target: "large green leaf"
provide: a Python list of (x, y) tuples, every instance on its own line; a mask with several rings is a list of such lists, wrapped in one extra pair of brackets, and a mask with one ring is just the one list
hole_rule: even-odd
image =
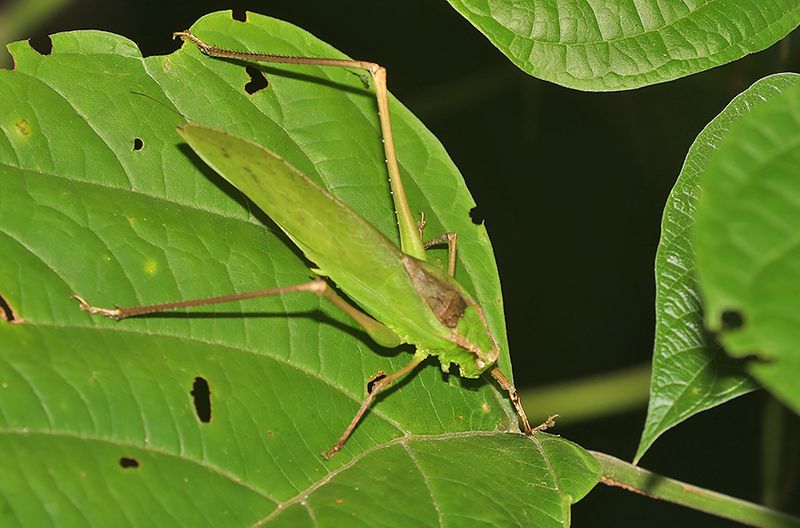
[(662, 233), (656, 258), (656, 329), (650, 397), (647, 418), (635, 459), (639, 459), (658, 437), (667, 430), (695, 414), (730, 400), (755, 388), (754, 384), (738, 362), (726, 355), (703, 325), (703, 308), (695, 274), (695, 255), (689, 233), (693, 225), (697, 200), (700, 195), (708, 161), (733, 126), (760, 105), (800, 82), (800, 76), (795, 74), (779, 74), (762, 79), (734, 99), (698, 136), (690, 149), (680, 175), (666, 204), (662, 224)]
[(516, 65), (533, 76), (572, 88), (593, 91), (623, 90), (654, 84), (689, 75), (736, 60), (746, 55), (766, 48), (779, 40), (800, 24), (800, 2), (796, 0), (601, 0), (449, 0), (454, 7), (483, 33)]
[(746, 358), (748, 371), (769, 390), (796, 411), (800, 412), (800, 239), (800, 86), (795, 86), (759, 105), (738, 123), (709, 161), (698, 206), (694, 232), (699, 280), (706, 308), (706, 325), (720, 333), (720, 338), (727, 351), (734, 356)]
[[(28, 525), (250, 525), (260, 520), (283, 525), (397, 525), (397, 516), (414, 525), (567, 526), (570, 504), (588, 492), (598, 479), (596, 461), (576, 445), (544, 434), (531, 439), (514, 432), (517, 420), (503, 392), (487, 381), (464, 382), (427, 361), (414, 377), (379, 401), (338, 456), (326, 462), (319, 455), (335, 441), (363, 398), (365, 380), (379, 370), (391, 371), (409, 360), (408, 350), (381, 350), (343, 316), (313, 296), (285, 296), (178, 314), (113, 322), (80, 312), (69, 297), (74, 291), (99, 305), (126, 305), (229, 293), (307, 280), (309, 264), (250, 202), (201, 163), (175, 132), (184, 120), (219, 128), (268, 146), (342, 199), (395, 241), (396, 235), (373, 96), (359, 75), (340, 70), (291, 67), (264, 68), (271, 85), (251, 95), (244, 89), (250, 78), (241, 64), (206, 58), (190, 45), (169, 56), (143, 59), (134, 43), (107, 33), (87, 31), (54, 35), (52, 55), (42, 57), (25, 43), (11, 45), (17, 70), (0, 72), (0, 255), (0, 295), (18, 324), (0, 324), (0, 441), (6, 454), (0, 463), (0, 523)], [(483, 303), (490, 324), (503, 346), (501, 366), (510, 371), (498, 277), (485, 228), (472, 224), (468, 213), (474, 204), (454, 166), (436, 139), (399, 103), (391, 101), (400, 161), (414, 211), (425, 210), (430, 235), (452, 229), (460, 234), (459, 280)], [(192, 31), (219, 46), (334, 57), (340, 53), (289, 24), (253, 15), (243, 24), (220, 12), (197, 21)], [(210, 422), (193, 402), (203, 395), (202, 379), (210, 390)]]

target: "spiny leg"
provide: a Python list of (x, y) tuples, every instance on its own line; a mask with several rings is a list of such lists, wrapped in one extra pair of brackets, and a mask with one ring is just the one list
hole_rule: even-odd
[(522, 406), (518, 395), (516, 389), (497, 366), (494, 366), (489, 372), (502, 388), (507, 391), (522, 424), (524, 433), (530, 435), (534, 432), (529, 423), (525, 412)]
[[(424, 248), (428, 249), (439, 244), (447, 242), (448, 247), (448, 273), (451, 277), (455, 277), (455, 273), (457, 238), (457, 233), (453, 232), (447, 232), (431, 240), (424, 243)], [(424, 232), (426, 225), (426, 221), (424, 212), (420, 212), (420, 220), (416, 222), (420, 238), (424, 240)]]
[(553, 427), (555, 424), (555, 419), (560, 415), (556, 414), (548, 417), (544, 422), (533, 428), (531, 427), (515, 387), (511, 383), (497, 366), (494, 366), (489, 372), (495, 379), (503, 389), (507, 391), (511, 401), (514, 406), (523, 427), (523, 432), (528, 435), (532, 435), (540, 431)]
[(388, 100), (388, 94), (385, 68), (373, 62), (356, 60), (287, 56), (262, 53), (242, 52), (221, 48), (207, 44), (187, 30), (173, 33), (174, 37), (193, 42), (204, 53), (212, 57), (269, 63), (326, 66), (369, 71), (374, 83), (380, 123), (389, 178), (400, 233), (401, 247), (404, 253), (425, 260), (425, 252), (422, 240), (418, 233), (416, 224), (412, 216), (399, 171), (390, 120)]
[(424, 247), (427, 249), (436, 245), (441, 244), (446, 242), (448, 249), (448, 274), (453, 278), (455, 274), (457, 239), (457, 233), (453, 232), (447, 232), (431, 240), (424, 243)]
[(416, 223), (419, 236), (421, 240), (424, 240), (424, 233), (427, 222), (426, 223), (425, 215), (424, 211), (420, 211), (420, 218)]
[(329, 459), (338, 452), (339, 452), (367, 411), (377, 395), (407, 375), (417, 367), (420, 363), (426, 359), (427, 355), (418, 351), (408, 363), (400, 369), (395, 372), (377, 379), (382, 373), (379, 373), (371, 378), (372, 386), (353, 419), (337, 442), (329, 450), (325, 451), (322, 455), (325, 459)]
[(353, 306), (339, 296), (333, 291), (325, 280), (315, 279), (308, 282), (295, 285), (254, 291), (207, 298), (186, 300), (141, 306), (121, 308), (116, 306), (112, 308), (104, 308), (93, 306), (77, 294), (72, 296), (79, 302), (80, 309), (91, 314), (102, 315), (118, 321), (126, 318), (184, 308), (195, 307), (299, 292), (313, 293), (325, 298), (352, 318), (380, 345), (389, 348), (393, 348), (402, 344), (403, 340), (387, 327)]

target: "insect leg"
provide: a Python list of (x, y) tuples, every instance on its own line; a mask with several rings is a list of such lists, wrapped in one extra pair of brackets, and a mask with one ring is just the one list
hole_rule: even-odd
[(502, 388), (507, 391), (514, 407), (522, 424), (524, 433), (529, 435), (534, 433), (534, 431), (529, 424), (528, 419), (522, 406), (515, 387), (506, 377), (498, 367), (494, 366), (489, 372)]
[(427, 355), (418, 351), (408, 363), (400, 369), (393, 373), (384, 376), (377, 379), (373, 376), (372, 385), (368, 392), (367, 396), (361, 405), (355, 416), (342, 435), (333, 446), (322, 454), (325, 459), (329, 459), (338, 452), (339, 452), (367, 411), (377, 395), (407, 375), (417, 367), (420, 363), (426, 359)]
[[(448, 248), (448, 272), (451, 277), (454, 277), (455, 273), (456, 252), (457, 240), (457, 233), (453, 232), (447, 232), (442, 235), (424, 243), (423, 245), (426, 250), (441, 243), (447, 242)], [(421, 239), (424, 240), (424, 232), (426, 225), (426, 221), (424, 211), (420, 211), (420, 219), (417, 223), (417, 228)]]
[(404, 253), (425, 261), (425, 251), (409, 206), (399, 170), (390, 119), (386, 69), (377, 63), (356, 60), (289, 56), (261, 53), (236, 51), (209, 45), (187, 30), (173, 33), (174, 37), (193, 42), (205, 54), (212, 57), (233, 59), (256, 62), (324, 66), (365, 70), (371, 75), (374, 85), (386, 162), (399, 229), (402, 249)]
[(424, 231), (427, 223), (425, 217), (424, 211), (420, 211), (420, 218), (417, 222), (417, 229), (419, 233), (420, 239), (424, 240)]
[(457, 233), (453, 232), (447, 232), (431, 240), (424, 243), (425, 250), (436, 245), (446, 242), (448, 247), (448, 273), (452, 278), (455, 274), (457, 244)]
[(78, 295), (72, 295), (79, 303), (80, 309), (94, 315), (102, 315), (118, 321), (125, 318), (177, 309), (209, 305), (298, 292), (304, 292), (313, 293), (325, 298), (352, 318), (380, 345), (391, 349), (402, 344), (402, 339), (390, 329), (341, 298), (330, 287), (326, 281), (318, 278), (302, 284), (208, 298), (195, 299), (132, 307), (121, 308), (116, 306), (112, 308), (103, 308), (94, 306)]

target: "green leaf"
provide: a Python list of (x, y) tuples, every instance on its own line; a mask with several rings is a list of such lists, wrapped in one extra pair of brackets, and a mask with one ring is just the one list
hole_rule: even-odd
[(800, 91), (800, 86), (793, 86), (753, 110), (734, 127), (709, 162), (704, 179), (704, 190), (698, 206), (693, 236), (697, 255), (697, 269), (706, 310), (705, 320), (708, 327), (717, 332), (725, 349), (735, 357), (746, 358), (746, 369), (763, 385), (796, 412), (800, 412), (800, 309), (800, 237)]
[(793, 74), (780, 74), (763, 78), (734, 99), (698, 136), (690, 149), (679, 177), (666, 204), (662, 224), (662, 233), (656, 258), (656, 329), (650, 397), (647, 418), (635, 459), (637, 461), (662, 433), (690, 417), (750, 391), (756, 387), (738, 361), (728, 358), (703, 325), (703, 307), (696, 278), (694, 249), (690, 239), (690, 232), (694, 222), (696, 205), (709, 160), (734, 126), (757, 107), (800, 82), (800, 76)]
[(600, 2), (561, 0), (449, 0), (452, 6), (489, 38), (493, 44), (521, 69), (533, 76), (571, 88), (590, 91), (624, 90), (676, 79), (731, 62), (751, 53), (765, 49), (779, 40), (800, 24), (800, 4), (795, 0), (699, 0), (688, 2), (681, 0), (653, 0), (634, 2), (627, 0), (607, 0)]
[[(70, 295), (77, 292), (97, 305), (128, 305), (216, 295), (302, 282), (309, 277), (308, 265), (289, 241), (248, 200), (199, 161), (175, 131), (186, 120), (227, 131), (271, 148), (356, 210), (394, 241), (397, 237), (373, 97), (359, 75), (340, 70), (293, 67), (264, 68), (270, 87), (249, 95), (244, 88), (250, 79), (242, 64), (206, 58), (190, 45), (168, 56), (143, 59), (134, 43), (107, 33), (86, 31), (52, 35), (53, 54), (42, 57), (24, 42), (11, 45), (17, 70), (0, 72), (0, 255), (0, 295), (18, 324), (0, 323), (0, 442), (8, 455), (0, 463), (0, 524), (125, 525), (248, 525), (269, 518), (274, 525), (393, 524), (391, 515), (418, 515), (419, 525), (461, 524), (465, 518), (497, 526), (567, 526), (570, 503), (585, 495), (599, 479), (596, 461), (575, 444), (542, 434), (531, 439), (514, 432), (517, 420), (505, 395), (487, 380), (464, 381), (426, 361), (415, 377), (380, 399), (339, 455), (326, 462), (319, 455), (335, 441), (363, 399), (365, 380), (379, 370), (392, 371), (409, 360), (408, 350), (381, 350), (344, 316), (314, 296), (284, 296), (115, 323), (80, 312)], [(503, 347), (500, 365), (510, 373), (499, 281), (486, 230), (472, 223), (468, 213), (474, 204), (457, 171), (437, 140), (399, 102), (391, 101), (401, 167), (414, 211), (425, 210), (430, 237), (447, 229), (459, 232), (458, 280), (484, 305), (488, 321)], [(339, 52), (289, 24), (251, 14), (245, 24), (221, 12), (200, 19), (192, 29), (198, 36), (221, 46), (295, 55), (342, 56)], [(200, 377), (210, 388), (210, 421), (204, 422), (193, 400), (201, 396)]]

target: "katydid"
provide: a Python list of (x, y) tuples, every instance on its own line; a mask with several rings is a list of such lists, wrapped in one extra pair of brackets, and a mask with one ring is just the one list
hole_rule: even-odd
[[(524, 432), (529, 435), (552, 425), (552, 417), (536, 428), (531, 428), (514, 386), (496, 365), (501, 350), (486, 321), (482, 308), (454, 278), (456, 259), (456, 233), (447, 233), (427, 242), (423, 241), (424, 218), (417, 223), (413, 218), (399, 173), (391, 129), (385, 68), (367, 61), (287, 56), (232, 51), (208, 45), (187, 30), (173, 35), (198, 46), (207, 56), (257, 62), (324, 66), (366, 70), (373, 80), (390, 184), (399, 228), (400, 248), (349, 207), (273, 153), (260, 146), (220, 131), (191, 124), (179, 127), (178, 131), (200, 158), (248, 197), (269, 216), (319, 269), (319, 277), (301, 284), (225, 296), (126, 308), (102, 308), (93, 306), (76, 295), (82, 310), (119, 320), (128, 317), (182, 308), (299, 292), (313, 293), (325, 298), (356, 321), (377, 344), (390, 348), (405, 344), (415, 345), (416, 351), (411, 360), (397, 372), (376, 374), (368, 385), (367, 395), (351, 422), (337, 441), (323, 456), (329, 458), (341, 449), (378, 394), (413, 371), (427, 356), (437, 356), (443, 370), (448, 372), (452, 364), (458, 365), (461, 377), (476, 378), (487, 372), (508, 393)], [(448, 245), (447, 273), (427, 261), (426, 248), (444, 243)], [(333, 281), (359, 308), (339, 296), (324, 277)]]

